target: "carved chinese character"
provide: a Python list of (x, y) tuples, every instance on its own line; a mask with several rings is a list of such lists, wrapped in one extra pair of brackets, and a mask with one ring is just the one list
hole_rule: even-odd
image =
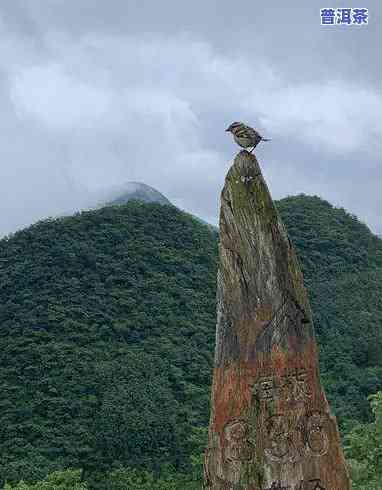
[(288, 402), (303, 402), (311, 397), (311, 393), (309, 389), (307, 372), (303, 369), (298, 369), (285, 373), (279, 378), (272, 376), (267, 376), (261, 377), (255, 385), (254, 392), (260, 400), (267, 402), (276, 399), (281, 398)]
[(293, 379), (294, 386), (293, 387), (293, 396), (294, 400), (299, 401), (303, 401), (311, 397), (311, 395), (308, 384), (308, 378), (306, 370), (297, 370)]
[(307, 374), (306, 370), (297, 370), (284, 375), (281, 378), (281, 384), (280, 388), (284, 399), (291, 402), (298, 402), (307, 400), (311, 395), (308, 385)]
[(270, 401), (276, 397), (276, 387), (275, 382), (273, 377), (262, 377), (258, 382), (255, 387), (255, 392), (260, 400)]

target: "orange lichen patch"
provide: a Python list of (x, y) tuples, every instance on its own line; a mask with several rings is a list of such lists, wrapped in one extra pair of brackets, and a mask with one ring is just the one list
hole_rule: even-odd
[(247, 373), (242, 372), (239, 363), (233, 363), (228, 367), (217, 368), (214, 370), (213, 403), (215, 408), (214, 413), (215, 418), (213, 422), (215, 431), (220, 433), (228, 421), (241, 417), (247, 412), (250, 405), (250, 380)]
[(317, 351), (314, 339), (304, 345), (304, 350), (301, 352), (298, 348), (298, 342), (294, 336), (289, 336), (288, 340), (289, 348), (287, 352), (278, 345), (273, 345), (270, 355), (263, 362), (271, 365), (274, 370), (282, 372), (287, 367), (292, 368), (300, 366), (314, 365), (315, 366), (318, 360)]
[[(214, 411), (213, 430), (220, 433), (224, 427), (230, 420), (246, 418), (253, 405), (253, 389), (256, 382), (264, 376), (272, 376), (279, 384), (294, 370), (300, 374), (301, 378), (310, 388), (311, 394), (309, 404), (320, 407), (324, 402), (322, 391), (319, 387), (318, 371), (316, 367), (317, 355), (315, 344), (312, 340), (303, 353), (298, 354), (285, 352), (281, 348), (274, 347), (269, 355), (259, 354), (256, 360), (251, 362), (244, 360), (237, 361), (214, 369), (213, 376), (214, 381), (212, 392)], [(279, 408), (283, 408), (282, 402)]]

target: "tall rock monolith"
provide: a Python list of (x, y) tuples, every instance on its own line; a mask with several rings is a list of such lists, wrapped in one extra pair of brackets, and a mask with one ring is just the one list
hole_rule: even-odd
[(350, 486), (335, 417), (331, 413), (319, 377), (318, 355), (310, 307), (296, 254), (275, 207), (255, 156), (242, 150), (237, 156), (227, 175), (221, 198), (220, 227), (220, 257), (217, 293), (217, 326), (208, 447), (205, 454), (204, 487), (209, 490), (349, 490)]

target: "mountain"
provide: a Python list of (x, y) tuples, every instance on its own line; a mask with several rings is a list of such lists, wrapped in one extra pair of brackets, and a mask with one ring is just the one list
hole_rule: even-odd
[[(142, 467), (156, 471), (171, 463), (174, 468), (187, 470), (195, 443), (195, 431), (208, 425), (212, 359), (215, 337), (215, 294), (218, 234), (172, 205), (146, 204), (135, 200), (119, 206), (107, 206), (68, 217), (43, 221), (0, 241), (0, 475), (2, 480), (17, 481), (21, 478), (40, 479), (55, 469), (69, 466), (85, 468), (86, 472), (102, 471), (119, 464)], [(355, 217), (318, 198), (301, 195), (280, 200), (277, 204), (300, 258), (311, 301), (320, 352), (322, 378), (331, 404), (345, 430), (355, 420), (367, 420), (370, 416), (366, 397), (382, 387), (382, 241)]]
[[(164, 205), (173, 205), (164, 195), (154, 188), (143, 183), (137, 182), (127, 182), (119, 187), (115, 187), (108, 190), (106, 194), (108, 196), (102, 199), (98, 207), (126, 204), (129, 200), (136, 200), (147, 203), (158, 203)], [(207, 222), (201, 218), (190, 213), (187, 213), (192, 217), (212, 230), (217, 232), (217, 227)]]
[(137, 200), (148, 203), (155, 203), (171, 205), (171, 203), (164, 195), (154, 188), (146, 184), (138, 182), (127, 182), (121, 186), (110, 189), (107, 194), (105, 202), (100, 205), (118, 205), (125, 204), (131, 200)]
[(215, 319), (216, 235), (195, 219), (172, 206), (131, 201), (125, 205), (102, 208), (59, 219), (43, 221), (0, 241), (0, 367), (0, 474), (3, 479), (39, 478), (61, 466), (80, 466), (89, 469), (106, 467), (116, 460), (157, 470), (162, 465), (170, 462), (178, 468), (187, 465), (193, 427), (207, 425), (210, 378)]
[(314, 316), (314, 322), (321, 353), (320, 357), (321, 375), (332, 406), (343, 427), (351, 420), (368, 420), (370, 416), (367, 400), (367, 396), (382, 387), (382, 240), (371, 232), (365, 224), (341, 208), (335, 208), (326, 201), (314, 196), (300, 195), (283, 199), (278, 202), (278, 208), (299, 256)]

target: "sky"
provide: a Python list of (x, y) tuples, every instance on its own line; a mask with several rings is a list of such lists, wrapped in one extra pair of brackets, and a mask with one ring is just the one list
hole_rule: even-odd
[[(109, 189), (129, 181), (143, 182), (156, 188), (181, 208), (215, 224), (219, 214), (219, 197), (226, 173), (239, 149), (224, 130), (233, 121), (245, 121), (273, 141), (258, 145), (256, 154), (274, 199), (302, 193), (319, 196), (355, 214), (376, 233), (382, 234), (382, 164), (382, 102), (380, 48), (382, 40), (382, 4), (374, 1), (310, 1), (202, 0), (183, 1), (165, 0), (0, 0), (0, 236), (8, 234), (44, 218), (73, 212), (94, 204), (100, 195)], [(369, 25), (344, 25), (324, 26), (320, 25), (320, 8), (360, 7), (369, 9)]]

